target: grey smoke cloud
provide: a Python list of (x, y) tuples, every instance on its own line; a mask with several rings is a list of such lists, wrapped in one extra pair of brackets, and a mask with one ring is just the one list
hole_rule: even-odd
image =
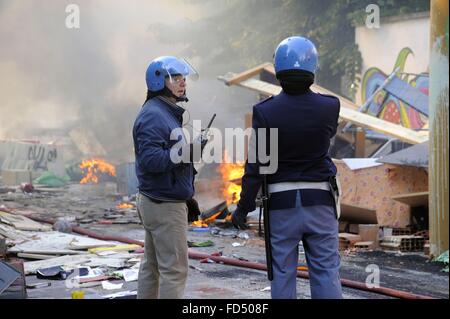
[[(161, 55), (179, 55), (184, 45), (166, 41), (162, 42), (157, 39), (164, 36), (164, 24), (182, 28), (189, 27), (189, 21), (199, 19), (215, 6), (195, 4), (180, 0), (164, 1), (79, 0), (65, 1), (41, 0), (0, 0), (0, 75), (0, 138), (28, 138), (37, 129), (68, 129), (82, 124), (92, 129), (109, 153), (119, 161), (132, 160), (131, 128), (135, 117), (145, 97), (145, 71), (151, 59)], [(188, 83), (188, 95), (191, 101), (187, 104), (190, 120), (200, 119), (206, 123), (213, 113), (219, 113), (214, 126), (243, 126), (243, 114), (250, 111), (256, 95), (227, 87), (215, 79), (217, 75), (212, 71), (195, 83)], [(65, 25), (66, 6), (72, 2), (80, 6), (80, 29), (67, 29)], [(199, 52), (196, 56), (188, 57), (192, 64), (200, 69), (204, 69), (202, 56), (211, 52)], [(194, 32), (191, 37), (201, 37), (205, 34)], [(157, 34), (153, 25), (158, 25)]]

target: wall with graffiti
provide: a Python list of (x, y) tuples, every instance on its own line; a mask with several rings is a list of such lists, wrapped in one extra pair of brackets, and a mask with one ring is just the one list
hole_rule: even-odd
[(59, 176), (65, 176), (65, 171), (63, 153), (62, 147), (58, 145), (33, 143), (15, 142), (6, 142), (4, 146), (5, 152), (5, 158), (1, 167), (2, 170), (27, 170), (38, 173), (41, 173), (45, 171), (50, 171)]
[(383, 90), (372, 97), (374, 93), (397, 68), (397, 77), (428, 96), (429, 80), (429, 13), (423, 13), (418, 15), (403, 16), (381, 24), (379, 29), (369, 29), (364, 26), (357, 26), (356, 31), (356, 40), (363, 58), (363, 68), (359, 91), (356, 97), (357, 104), (362, 105), (370, 98), (372, 98), (366, 112), (383, 119), (413, 129), (421, 129), (427, 124), (428, 120), (427, 116), (421, 113), (403, 101), (387, 93)]
[[(367, 113), (373, 115), (390, 122), (414, 129), (421, 129), (428, 121), (426, 116), (420, 113), (412, 107), (399, 99), (391, 95), (385, 96), (388, 94), (383, 89), (374, 96), (367, 110)], [(399, 78), (414, 87), (420, 90), (424, 94), (428, 95), (429, 82), (429, 74), (424, 72), (420, 74), (412, 74), (405, 72), (405, 66), (407, 58), (414, 52), (409, 48), (405, 48), (401, 50), (393, 67), (392, 72), (398, 68), (398, 73)], [(372, 67), (367, 70), (363, 77), (361, 87), (361, 101), (367, 101), (373, 94), (384, 82), (390, 76), (376, 67)]]

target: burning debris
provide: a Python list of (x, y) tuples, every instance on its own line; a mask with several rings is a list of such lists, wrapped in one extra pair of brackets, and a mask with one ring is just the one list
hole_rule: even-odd
[(117, 205), (116, 206), (117, 209), (131, 209), (135, 207), (133, 204), (122, 202), (124, 203), (121, 203)]
[(236, 163), (223, 163), (219, 166), (219, 170), (222, 176), (222, 180), (224, 184), (223, 190), (223, 194), (225, 198), (228, 205), (233, 204), (238, 202), (240, 198), (241, 186), (241, 179), (244, 174), (244, 163), (240, 162)]
[(83, 160), (79, 167), (84, 171), (87, 170), (84, 177), (81, 179), (80, 184), (94, 183), (94, 184), (98, 183), (99, 179), (98, 175), (102, 173), (110, 175), (116, 177), (116, 171), (115, 166), (109, 163), (104, 160), (96, 158), (87, 160)]

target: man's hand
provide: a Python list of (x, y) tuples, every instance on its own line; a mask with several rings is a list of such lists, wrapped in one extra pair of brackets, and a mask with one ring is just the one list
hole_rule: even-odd
[(243, 230), (245, 230), (249, 228), (247, 224), (246, 223), (247, 219), (247, 215), (248, 213), (239, 208), (239, 205), (234, 212), (232, 214), (232, 222), (234, 226), (238, 229)]
[(187, 199), (186, 203), (188, 210), (188, 222), (198, 221), (198, 216), (201, 214), (198, 203), (194, 198), (192, 198), (188, 200)]

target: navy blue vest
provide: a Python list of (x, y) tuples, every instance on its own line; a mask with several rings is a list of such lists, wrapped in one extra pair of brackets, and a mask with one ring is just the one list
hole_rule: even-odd
[[(328, 181), (329, 177), (336, 175), (336, 168), (329, 155), (330, 140), (336, 133), (338, 122), (340, 107), (339, 99), (333, 96), (318, 94), (311, 91), (304, 94), (290, 95), (282, 92), (278, 95), (267, 99), (254, 106), (252, 125), (254, 129), (263, 128), (278, 128), (278, 168), (275, 174), (268, 175), (268, 184), (291, 181), (309, 181), (313, 182)], [(259, 173), (259, 164), (246, 162), (245, 171), (242, 183), (241, 199), (238, 206), (246, 211), (253, 211), (255, 207), (255, 199), (262, 182), (262, 177)], [(320, 205), (332, 205), (333, 201), (328, 192), (319, 190), (302, 190), (302, 202), (303, 206)], [(272, 194), (269, 204), (272, 209), (290, 208), (295, 206), (295, 199), (296, 191), (281, 192)]]

